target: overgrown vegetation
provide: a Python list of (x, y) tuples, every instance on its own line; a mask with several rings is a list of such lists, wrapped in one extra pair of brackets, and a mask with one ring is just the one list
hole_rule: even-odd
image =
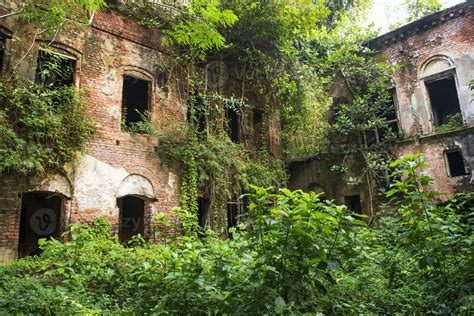
[(140, 119), (139, 121), (127, 124), (126, 121), (127, 111), (126, 113), (126, 108), (122, 108), (121, 130), (126, 132), (140, 134), (146, 134), (154, 136), (158, 135), (157, 125), (156, 121), (153, 116), (148, 110), (143, 113), (139, 113)]
[(3, 81), (0, 85), (0, 97), (2, 106), (0, 110), (0, 162), (0, 174), (9, 173), (14, 173), (26, 175), (44, 172), (47, 168), (62, 170), (65, 163), (73, 159), (79, 151), (84, 149), (87, 139), (94, 131), (92, 122), (86, 114), (86, 110), (82, 95), (74, 87), (64, 86), (52, 88), (19, 79), (12, 81)]
[[(180, 168), (183, 172), (181, 187), (181, 207), (197, 214), (198, 210), (198, 196), (203, 196), (209, 198), (209, 206), (204, 212), (202, 225), (216, 231), (222, 231), (227, 228), (227, 201), (237, 201), (239, 197), (250, 189), (250, 185), (270, 186), (279, 187), (287, 178), (281, 161), (273, 157), (265, 147), (261, 148), (256, 157), (252, 157), (243, 144), (234, 143), (228, 136), (226, 129), (228, 119), (223, 112), (223, 108), (213, 108), (215, 103), (208, 102), (208, 98), (200, 98), (192, 97), (189, 105), (189, 120), (173, 133), (163, 134), (159, 139), (158, 152), (164, 164), (169, 166), (179, 163)], [(203, 113), (209, 113), (210, 117), (222, 118), (215, 121), (204, 120)], [(235, 99), (224, 99), (224, 109)]]
[[(327, 151), (329, 125), (327, 121), (331, 98), (328, 92), (332, 82), (342, 73), (348, 85), (361, 87), (353, 94), (368, 103), (381, 98), (378, 94), (389, 77), (388, 67), (382, 67), (376, 59), (375, 54), (363, 46), (364, 42), (375, 34), (354, 26), (359, 20), (355, 18), (368, 4), (364, 1), (334, 4), (304, 0), (284, 1), (243, 1), (209, 2), (205, 7), (198, 1), (185, 6), (171, 7), (167, 4), (154, 4), (146, 2), (135, 2), (128, 5), (132, 15), (142, 25), (152, 28), (158, 27), (170, 38), (166, 41), (181, 45), (179, 53), (166, 60), (160, 60), (160, 70), (169, 78), (175, 77), (184, 78), (185, 83), (179, 93), (188, 106), (188, 126), (171, 128), (171, 135), (163, 135), (158, 151), (165, 161), (180, 161), (184, 169), (182, 185), (182, 205), (196, 210), (197, 195), (210, 199), (209, 226), (222, 228), (223, 222), (217, 219), (226, 217), (226, 202), (236, 198), (247, 189), (240, 184), (249, 173), (239, 174), (242, 169), (265, 171), (256, 184), (270, 183), (277, 186), (283, 180), (281, 164), (271, 159), (272, 155), (279, 156), (278, 150), (269, 146), (270, 138), (279, 135), (269, 135), (269, 124), (277, 125), (279, 121), (271, 121), (271, 114), (281, 117), (283, 149), (286, 158), (318, 153)], [(367, 106), (363, 123), (366, 130), (386, 127), (386, 122), (380, 106)], [(201, 165), (197, 161), (200, 152), (208, 152), (211, 163)], [(238, 133), (228, 126), (233, 115), (237, 117)], [(262, 125), (258, 129), (252, 121), (258, 114), (263, 116)], [(218, 78), (211, 78), (208, 67), (217, 65)], [(239, 168), (235, 161), (248, 161), (248, 167)], [(184, 38), (197, 31), (196, 42)], [(176, 32), (176, 25), (194, 31)], [(195, 151), (196, 143), (203, 144), (200, 151)], [(361, 102), (351, 105), (351, 109), (358, 109)], [(176, 129), (183, 132), (181, 137), (176, 137)], [(166, 142), (175, 139), (175, 144), (167, 146)], [(273, 167), (277, 167), (276, 172), (265, 172)], [(227, 136), (233, 136), (232, 143)], [(367, 88), (369, 82), (374, 84)]]
[[(0, 81), (0, 154), (0, 174), (31, 175), (41, 173), (48, 169), (62, 170), (65, 163), (73, 160), (78, 152), (83, 151), (87, 141), (94, 131), (92, 120), (87, 116), (83, 93), (72, 86), (62, 84), (61, 81), (68, 76), (73, 76), (73, 69), (63, 67), (62, 61), (64, 58), (54, 54), (49, 54), (50, 59), (42, 65), (37, 79), (33, 81), (30, 73), (18, 69), (22, 61), (38, 51), (33, 48), (37, 38), (42, 35), (53, 36), (53, 41), (59, 31), (74, 24), (78, 26), (83, 25), (92, 18), (93, 14), (105, 6), (104, 0), (85, 0), (47, 1), (26, 1), (20, 4), (18, 10), (10, 14), (18, 18), (18, 23), (29, 23), (32, 27), (32, 43), (25, 52), (10, 52), (6, 56), (14, 65)], [(25, 41), (26, 38), (14, 37), (14, 41)], [(48, 44), (44, 44), (41, 49), (48, 50)]]
[(448, 117), (448, 122), (439, 126), (435, 128), (436, 133), (441, 133), (446, 132), (457, 129), (462, 128), (464, 125), (463, 119), (461, 113), (456, 113), (449, 116)]
[[(441, 206), (433, 199), (439, 194), (422, 189), (431, 180), (419, 169), (426, 166), (418, 154), (392, 163), (407, 175), (404, 180), (394, 182), (388, 195), (393, 198), (389, 206), (393, 216), (383, 218), (375, 229), (366, 228), (363, 221), (353, 218), (346, 208), (321, 199), (317, 194), (282, 189), (279, 194), (270, 193), (268, 189), (254, 187), (248, 197), (251, 201), (247, 219), (233, 232), (232, 239), (222, 240), (210, 231), (199, 239), (195, 215), (185, 210), (179, 210), (181, 225), (169, 229), (181, 231), (178, 239), (169, 239), (164, 244), (149, 244), (137, 237), (126, 247), (110, 237), (110, 227), (104, 219), (98, 219), (89, 229), (75, 223), (66, 234), (66, 241), (41, 241), (42, 254), (38, 257), (24, 258), (0, 269), (0, 313), (70, 313), (199, 314), (297, 314), (310, 313), (341, 314), (370, 313), (383, 314), (406, 313), (468, 314), (472, 312), (473, 238), (474, 195), (468, 194), (455, 196)], [(165, 216), (159, 216), (158, 223), (166, 221)]]
[[(141, 25), (162, 30), (172, 54), (157, 61), (160, 73), (170, 80), (182, 79), (176, 89), (187, 109), (187, 122), (173, 122), (159, 134), (158, 153), (164, 165), (181, 169), (181, 207), (168, 214), (159, 214), (155, 221), (161, 243), (152, 244), (137, 235), (125, 246), (118, 242), (106, 220), (100, 217), (90, 228), (74, 223), (62, 240), (40, 240), (42, 255), (21, 259), (0, 268), (0, 313), (91, 314), (129, 313), (134, 314), (321, 314), (470, 313), (474, 307), (472, 295), (474, 194), (458, 195), (439, 205), (439, 194), (424, 189), (432, 181), (421, 169), (426, 166), (421, 155), (408, 156), (393, 163), (385, 145), (397, 136), (389, 122), (393, 113), (388, 89), (394, 69), (364, 44), (374, 33), (356, 26), (367, 1), (316, 2), (307, 0), (272, 1), (196, 0), (183, 7), (138, 0), (129, 5), (130, 13)], [(82, 149), (93, 130), (82, 101), (82, 95), (72, 87), (33, 83), (24, 79), (7, 80), (1, 85), (0, 132), (0, 172), (27, 174), (43, 172), (47, 168), (60, 169)], [(390, 216), (381, 218), (375, 227), (368, 229), (364, 219), (314, 193), (282, 189), (286, 177), (283, 164), (269, 142), (269, 123), (281, 112), (286, 159), (325, 151), (361, 160), (363, 168), (354, 183), (365, 182), (369, 188), (369, 207), (374, 208), (373, 189), (390, 179), (396, 179), (387, 192), (388, 204), (383, 207)], [(70, 1), (27, 2), (19, 14), (23, 21), (37, 24), (34, 37), (44, 34), (54, 36), (65, 27), (68, 18), (90, 23), (95, 12), (106, 5), (104, 1)], [(248, 201), (248, 209), (240, 208), (239, 226), (227, 230), (227, 202)], [(142, 121), (121, 127), (129, 132), (156, 134), (151, 113), (145, 113)], [(202, 215), (204, 230), (198, 223), (198, 197), (207, 199), (209, 204)], [(344, 88), (344, 99), (332, 100), (330, 91), (338, 84)], [(218, 81), (210, 81), (208, 67), (217, 63)], [(49, 77), (57, 64), (53, 63), (40, 74)], [(349, 146), (332, 146), (342, 138)], [(344, 164), (333, 169), (344, 172), (348, 169)]]

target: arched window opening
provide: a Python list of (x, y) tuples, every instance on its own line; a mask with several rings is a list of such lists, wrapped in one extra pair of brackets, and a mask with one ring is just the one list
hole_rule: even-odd
[[(138, 123), (146, 121), (149, 119), (151, 92), (151, 82), (149, 81), (126, 75), (123, 78), (122, 107), (122, 119), (124, 126), (129, 128)], [(139, 129), (134, 131), (139, 132)]]
[(431, 57), (423, 63), (420, 69), (420, 75), (424, 82), (430, 105), (434, 127), (438, 127), (447, 124), (454, 127), (463, 125), (463, 122), (457, 88), (455, 66), (453, 60), (447, 56), (441, 55), (437, 55)]
[(59, 238), (61, 233), (60, 222), (62, 209), (64, 201), (64, 196), (51, 192), (32, 192), (22, 194), (21, 203), (20, 226), (18, 253), (19, 258), (31, 255), (36, 255), (40, 253), (38, 244), (38, 240), (42, 238)]
[(145, 204), (145, 200), (136, 196), (128, 195), (118, 199), (117, 202), (119, 209), (119, 240), (123, 243), (131, 240), (133, 236), (140, 235), (144, 236), (144, 224)]
[(433, 117), (433, 122), (436, 127), (449, 123), (458, 116), (462, 122), (461, 112), (456, 85), (454, 74), (450, 74), (445, 77), (436, 79), (431, 81), (425, 81), (425, 84), (428, 91)]

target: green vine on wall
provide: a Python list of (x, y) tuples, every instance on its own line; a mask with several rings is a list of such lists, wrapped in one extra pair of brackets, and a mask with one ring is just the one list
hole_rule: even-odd
[[(73, 69), (66, 69), (60, 55), (48, 54), (49, 62), (42, 65), (38, 78), (41, 83), (33, 82), (29, 71), (19, 70), (27, 59), (37, 52), (35, 41), (42, 36), (52, 43), (61, 30), (68, 30), (72, 27), (83, 27), (91, 23), (95, 13), (106, 7), (105, 0), (30, 0), (7, 2), (4, 8), (12, 10), (1, 18), (14, 19), (10, 22), (20, 25), (29, 25), (29, 36), (22, 34), (13, 34), (13, 41), (20, 42), (30, 40), (25, 53), (21, 48), (17, 51), (10, 49), (9, 53), (5, 54), (3, 63), (10, 66), (0, 82), (0, 174), (11, 174), (30, 175), (44, 172), (48, 169), (59, 171), (63, 169), (65, 163), (72, 161), (78, 153), (84, 150), (87, 142), (94, 132), (94, 124), (87, 114), (84, 94), (72, 85), (56, 84), (67, 77)], [(43, 49), (48, 50), (47, 44)]]
[(76, 156), (77, 152), (83, 151), (87, 141), (94, 131), (93, 123), (87, 115), (84, 100), (84, 95), (80, 93), (72, 86), (48, 87), (25, 80), (16, 79), (12, 81), (0, 81), (0, 101), (2, 105), (0, 109), (0, 159), (0, 174), (5, 173), (30, 174), (41, 173), (48, 169), (60, 170), (66, 162), (71, 161)]
[[(227, 226), (227, 202), (236, 200), (250, 189), (251, 185), (258, 185), (268, 187), (278, 187), (287, 179), (282, 162), (272, 156), (265, 147), (261, 148), (256, 157), (252, 157), (243, 145), (232, 142), (226, 132), (227, 121), (224, 109), (216, 107), (216, 103), (210, 102), (194, 102), (197, 98), (191, 98), (192, 102), (188, 104), (191, 115), (188, 121), (172, 132), (162, 134), (159, 138), (158, 152), (163, 163), (169, 167), (178, 163), (182, 172), (181, 195), (181, 207), (193, 212), (197, 215), (198, 208), (197, 201), (199, 196), (209, 199), (209, 207), (207, 213), (203, 215), (205, 227), (220, 231), (224, 230)], [(199, 113), (207, 113), (208, 118), (213, 116), (213, 120), (207, 120), (204, 126)], [(216, 100), (208, 96), (201, 96), (200, 100)], [(205, 132), (210, 130), (215, 131), (212, 133)]]

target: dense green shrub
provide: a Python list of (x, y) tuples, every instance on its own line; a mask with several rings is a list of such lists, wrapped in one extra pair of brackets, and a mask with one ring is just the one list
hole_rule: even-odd
[(439, 126), (434, 129), (438, 133), (448, 132), (449, 131), (458, 129), (463, 127), (464, 125), (463, 119), (461, 113), (454, 113), (456, 114), (449, 115), (448, 118), (448, 122)]
[(79, 151), (83, 151), (87, 141), (94, 131), (93, 123), (87, 115), (83, 95), (73, 86), (64, 86), (48, 87), (25, 80), (19, 80), (0, 82), (0, 157), (0, 174), (5, 173), (29, 174), (40, 173), (49, 168), (54, 169), (61, 169), (65, 163), (71, 161)]
[[(293, 314), (310, 313), (339, 314), (372, 313), (390, 314), (397, 313), (469, 313), (473, 309), (472, 287), (473, 263), (472, 234), (473, 194), (458, 195), (440, 206), (431, 199), (437, 194), (421, 190), (431, 179), (416, 171), (424, 165), (420, 156), (410, 156), (393, 164), (405, 172), (404, 180), (396, 181), (388, 194), (392, 197), (391, 212), (397, 210), (396, 215), (383, 218), (375, 228), (366, 228), (362, 221), (353, 218), (344, 206), (338, 206), (329, 201), (322, 201), (317, 194), (283, 190), (278, 195), (262, 188), (254, 188), (247, 218), (233, 231), (232, 239), (222, 240), (210, 231), (200, 235), (192, 212), (181, 209), (176, 212), (182, 224), (171, 229), (182, 232), (179, 237), (161, 244), (149, 244), (138, 238), (127, 245), (121, 245), (110, 236), (110, 227), (104, 219), (99, 219), (89, 228), (74, 224), (63, 240), (40, 241), (43, 252), (39, 257), (24, 258), (0, 269), (0, 313), (33, 313), (56, 314), (70, 313), (197, 314)], [(160, 216), (160, 221), (165, 222), (165, 216)]]

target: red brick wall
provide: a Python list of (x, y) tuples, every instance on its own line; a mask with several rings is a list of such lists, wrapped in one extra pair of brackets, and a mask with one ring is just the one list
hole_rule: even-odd
[[(89, 114), (93, 117), (97, 130), (96, 135), (90, 140), (85, 154), (117, 170), (124, 177), (128, 174), (138, 174), (149, 180), (153, 186), (156, 199), (148, 201), (145, 219), (147, 226), (144, 232), (152, 239), (151, 224), (154, 214), (167, 211), (179, 204), (179, 174), (176, 169), (164, 170), (156, 152), (158, 138), (147, 135), (135, 135), (121, 131), (122, 82), (124, 73), (142, 76), (152, 80), (152, 94), (150, 108), (156, 119), (158, 129), (170, 128), (173, 123), (184, 119), (182, 106), (175, 90), (171, 89), (167, 92), (162, 91), (154, 77), (155, 63), (162, 53), (160, 48), (161, 34), (144, 29), (131, 20), (113, 11), (106, 10), (96, 15), (92, 28), (80, 32), (72, 31), (58, 36), (53, 46), (59, 50), (74, 55), (77, 59), (76, 80), (79, 86), (87, 92), (87, 105)], [(11, 259), (10, 253), (15, 252), (18, 245), (19, 225), (19, 193), (38, 190), (37, 182), (31, 183), (25, 179), (21, 181), (3, 176), (0, 180), (0, 261)], [(73, 196), (63, 211), (66, 224), (77, 221), (89, 222), (100, 215), (108, 216), (116, 232), (118, 225), (118, 206), (103, 208), (99, 199), (96, 208), (82, 208), (81, 203), (89, 198), (83, 195), (88, 189), (75, 186), (77, 178), (76, 167), (79, 171), (83, 160), (79, 159), (71, 166), (67, 167), (68, 172), (67, 176), (72, 185)], [(20, 67), (31, 73), (36, 57), (33, 56)], [(25, 46), (31, 45), (31, 39), (26, 38), (21, 45), (13, 43), (15, 51), (25, 51)], [(109, 184), (117, 186), (122, 178), (117, 178), (118, 183), (106, 183), (106, 179), (97, 178), (98, 190)], [(11, 30), (19, 27), (7, 21), (5, 26)], [(12, 64), (19, 60), (19, 56), (12, 56)], [(16, 33), (24, 33), (21, 27)], [(12, 203), (16, 206), (12, 211)]]
[[(145, 233), (150, 240), (155, 236), (152, 227), (154, 215), (159, 212), (167, 212), (173, 207), (179, 205), (179, 171), (175, 168), (168, 170), (163, 168), (156, 152), (159, 138), (146, 135), (131, 134), (121, 131), (122, 88), (124, 73), (152, 81), (152, 91), (150, 109), (153, 114), (159, 130), (173, 130), (177, 122), (184, 120), (186, 111), (180, 96), (185, 95), (178, 84), (173, 84), (164, 92), (160, 76), (154, 73), (158, 62), (168, 53), (166, 48), (161, 46), (162, 33), (143, 28), (132, 20), (112, 10), (104, 10), (95, 16), (92, 26), (84, 30), (71, 30), (58, 34), (53, 45), (54, 49), (72, 55), (77, 59), (76, 84), (87, 92), (86, 99), (89, 114), (94, 119), (97, 130), (95, 136), (88, 142), (86, 153), (65, 168), (68, 188), (53, 181), (47, 185), (42, 185), (42, 179), (32, 179), (0, 178), (0, 251), (14, 253), (18, 245), (18, 227), (11, 224), (19, 219), (19, 193), (33, 191), (57, 191), (68, 197), (63, 213), (63, 227), (77, 220), (86, 223), (101, 215), (106, 216), (113, 225), (114, 232), (118, 232), (119, 211), (116, 202), (117, 189), (121, 181), (130, 174), (137, 174), (147, 179), (154, 188), (155, 199), (147, 200), (145, 215)], [(0, 22), (15, 35), (22, 35), (23, 41), (8, 43), (12, 52), (26, 52), (32, 43), (31, 26), (16, 24), (11, 18)], [(279, 109), (274, 109), (269, 125), (270, 135), (269, 141), (271, 150), (277, 155), (281, 156)], [(18, 70), (26, 74), (33, 76), (38, 46), (33, 46), (33, 51), (19, 65)], [(14, 53), (7, 65), (17, 64), (20, 60), (19, 53)], [(50, 43), (51, 38), (38, 39)]]

